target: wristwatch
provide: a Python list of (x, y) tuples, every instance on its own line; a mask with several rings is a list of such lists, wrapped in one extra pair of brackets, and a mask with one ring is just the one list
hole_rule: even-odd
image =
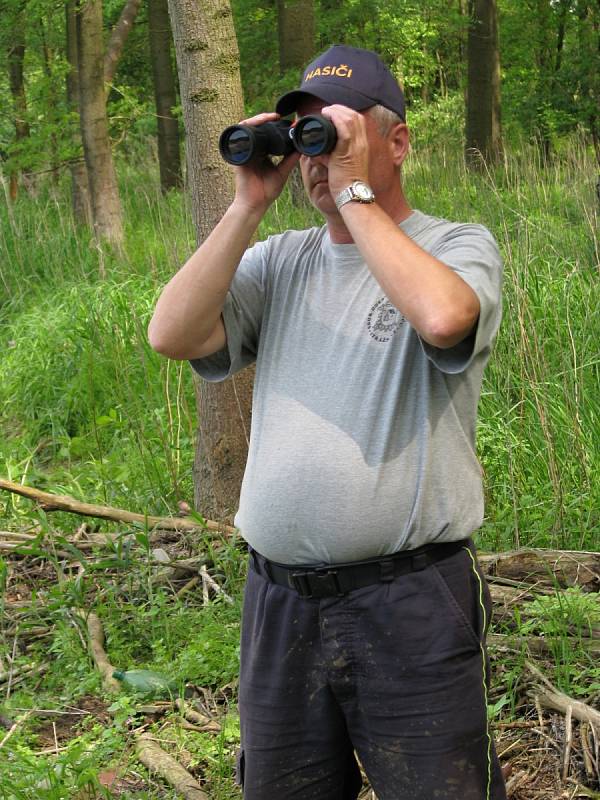
[(339, 193), (335, 199), (335, 203), (338, 210), (348, 202), (352, 201), (366, 204), (375, 202), (375, 196), (370, 186), (364, 182), (357, 180)]

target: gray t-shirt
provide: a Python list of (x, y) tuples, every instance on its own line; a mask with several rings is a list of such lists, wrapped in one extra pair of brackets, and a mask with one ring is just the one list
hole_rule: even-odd
[(354, 244), (333, 244), (325, 227), (299, 231), (291, 230), (258, 243), (245, 253), (222, 310), (228, 345), (216, 354), (190, 363), (208, 381), (221, 381), (256, 360), (256, 373), (249, 454), (235, 523), (251, 546), (271, 560), (287, 564), (339, 563), (383, 555), (429, 543), (465, 538), (481, 525), (483, 518), (482, 472), (475, 453), (476, 414), (483, 370), (501, 319), (501, 259), (493, 236), (481, 225), (452, 223), (414, 211), (400, 226), (419, 246), (454, 269), (477, 293), (482, 307), (475, 334), (451, 349), (438, 349), (424, 342), (386, 297)]

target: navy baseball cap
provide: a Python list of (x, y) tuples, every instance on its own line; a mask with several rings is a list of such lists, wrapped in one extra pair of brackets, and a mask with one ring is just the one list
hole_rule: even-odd
[(276, 104), (276, 112), (284, 117), (295, 111), (299, 103), (308, 96), (312, 96), (331, 104), (341, 104), (358, 111), (364, 110), (374, 105), (381, 105), (396, 113), (405, 122), (405, 100), (402, 90), (387, 67), (376, 53), (363, 49), (335, 44), (311, 63), (306, 69), (299, 89), (284, 94)]

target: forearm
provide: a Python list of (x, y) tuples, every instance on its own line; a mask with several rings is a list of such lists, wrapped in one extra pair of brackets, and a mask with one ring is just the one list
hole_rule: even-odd
[(258, 210), (250, 211), (244, 206), (234, 202), (211, 233), (198, 249), (162, 290), (148, 329), (149, 340), (155, 350), (172, 358), (191, 358), (197, 355), (196, 351), (210, 336), (219, 321), (227, 293), (241, 259), (254, 234), (262, 216), (262, 212)]
[(371, 271), (392, 304), (398, 309), (424, 340), (437, 347), (446, 348), (455, 345), (467, 336), (477, 321), (480, 308), (477, 294), (452, 269), (416, 245), (376, 203), (367, 205), (351, 202), (342, 207), (341, 212), (344, 222)]

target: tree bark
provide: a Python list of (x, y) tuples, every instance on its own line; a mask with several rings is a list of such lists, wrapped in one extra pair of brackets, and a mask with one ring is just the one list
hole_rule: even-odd
[[(75, 0), (68, 0), (65, 6), (66, 40), (66, 55), (69, 66), (69, 70), (66, 76), (66, 84), (67, 104), (70, 111), (79, 115), (79, 85), (77, 39)], [(73, 214), (78, 222), (85, 225), (92, 225), (92, 219), (88, 182), (85, 162), (82, 158), (70, 164), (71, 182), (71, 194)], [(80, 131), (77, 136), (80, 142)]]
[[(48, 119), (54, 123), (53, 114), (57, 104), (56, 90), (52, 73), (52, 52), (49, 45), (44, 24), (44, 20), (40, 17), (39, 22), (39, 26), (42, 49), (42, 60), (44, 72), (48, 83), (47, 99), (48, 107)], [(60, 165), (58, 151), (58, 139), (54, 126), (50, 138), (51, 170), (52, 180), (55, 186), (58, 184), (59, 172)]]
[(123, 240), (122, 215), (110, 143), (104, 82), (104, 56), (102, 4), (101, 0), (86, 0), (77, 13), (77, 42), (79, 61), (79, 91), (81, 130), (90, 191), (94, 228), (98, 240), (105, 240), (120, 248)]
[(182, 183), (178, 121), (175, 117), (172, 110), (176, 103), (176, 88), (171, 59), (171, 45), (172, 37), (169, 19), (167, 0), (148, 0), (149, 40), (157, 119), (157, 135), (161, 190), (166, 194), (170, 189), (180, 187)]
[[(27, 104), (25, 91), (24, 74), (25, 37), (23, 11), (21, 8), (15, 15), (12, 30), (12, 44), (8, 46), (7, 55), (10, 91), (13, 100), (15, 135), (17, 146), (15, 156), (19, 149), (18, 145), (30, 136), (30, 130), (27, 118)], [(10, 196), (12, 200), (16, 199), (18, 191), (18, 170), (12, 170), (9, 174)]]
[(570, 6), (570, 0), (562, 0), (559, 11), (559, 16), (557, 36), (556, 53), (554, 70), (555, 76), (561, 69), (566, 27), (567, 17)]
[[(225, 211), (233, 195), (233, 172), (220, 157), (216, 143), (222, 129), (244, 117), (239, 66), (239, 55), (229, 0), (207, 0), (201, 4), (190, 0), (169, 0), (169, 12), (175, 41), (181, 97), (186, 132), (187, 182), (191, 194), (193, 215), (199, 244), (210, 233)], [(252, 372), (246, 370), (227, 382), (215, 384), (197, 381), (197, 401), (200, 419), (194, 468), (195, 502), (204, 515), (223, 519), (229, 517), (236, 507), (247, 454), (253, 377)]]
[(497, 15), (496, 0), (471, 0), (471, 16), (468, 34), (468, 76), (466, 122), (466, 158), (468, 166), (478, 168), (484, 163), (497, 161), (502, 150), (500, 119), (500, 66), (498, 42)]
[(315, 48), (315, 23), (314, 0), (277, 0), (278, 14), (279, 61), (281, 73), (290, 68), (296, 68), (301, 70), (313, 59)]
[(117, 23), (113, 29), (106, 50), (104, 61), (104, 81), (108, 84), (112, 83), (116, 71), (117, 65), (122, 53), (127, 38), (141, 6), (142, 0), (127, 0)]

